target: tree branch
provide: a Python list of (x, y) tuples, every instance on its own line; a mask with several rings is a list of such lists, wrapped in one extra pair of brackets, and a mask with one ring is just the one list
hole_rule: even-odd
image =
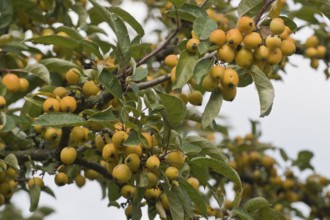
[(257, 26), (261, 18), (264, 13), (275, 0), (265, 0), (265, 2), (263, 6), (255, 17), (254, 20), (255, 26)]

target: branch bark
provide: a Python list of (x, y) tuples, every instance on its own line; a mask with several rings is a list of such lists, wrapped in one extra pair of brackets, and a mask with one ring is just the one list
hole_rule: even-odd
[(265, 2), (263, 6), (255, 17), (254, 21), (255, 25), (256, 26), (257, 26), (261, 18), (264, 13), (275, 0), (265, 0)]

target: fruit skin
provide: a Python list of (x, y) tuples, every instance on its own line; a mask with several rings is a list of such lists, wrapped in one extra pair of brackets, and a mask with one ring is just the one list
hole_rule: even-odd
[(184, 166), (185, 158), (184, 153), (180, 151), (174, 151), (170, 152), (167, 156), (166, 154), (165, 160), (167, 164), (168, 163), (171, 166), (178, 168), (176, 169), (180, 169)]
[(96, 171), (92, 169), (86, 169), (84, 172), (84, 176), (90, 180), (94, 180), (98, 178), (99, 177), (99, 173)]
[(148, 185), (147, 188), (151, 188), (155, 187), (158, 183), (159, 178), (158, 177), (157, 175), (152, 172), (147, 172)]
[(132, 172), (136, 172), (139, 168), (140, 164), (140, 158), (137, 154), (133, 153), (131, 154), (129, 154), (125, 159), (125, 164), (130, 168)]
[(218, 87), (219, 80), (215, 79), (214, 79), (209, 75), (211, 74), (207, 74), (203, 79), (202, 81), (202, 85), (203, 89), (205, 89), (207, 91), (212, 91)]
[(191, 53), (196, 53), (198, 49), (198, 47), (200, 43), (199, 39), (191, 38), (193, 39), (189, 39), (186, 45), (186, 50)]
[(90, 96), (97, 95), (97, 94), (100, 90), (100, 88), (96, 85), (94, 81), (86, 81), (83, 85), (82, 89), (85, 96), (89, 97)]
[(103, 147), (102, 154), (103, 159), (107, 162), (111, 162), (118, 161), (119, 159), (119, 153), (117, 149), (113, 143), (108, 143), (110, 144), (107, 144)]
[(318, 56), (317, 49), (314, 47), (308, 47), (305, 51), (305, 55), (310, 58), (316, 58)]
[(29, 86), (29, 81), (27, 79), (23, 78), (19, 78), (19, 91), (22, 92), (26, 92), (28, 90)]
[(170, 72), (170, 78), (172, 83), (175, 83), (176, 79), (176, 67), (173, 67)]
[(53, 98), (48, 98), (44, 101), (43, 106), (43, 108), (44, 112), (48, 113), (49, 112), (59, 112), (60, 110), (60, 103), (57, 99)]
[(122, 152), (123, 152), (124, 156), (126, 156), (127, 158), (128, 155), (134, 153), (132, 154), (137, 154), (140, 158), (143, 152), (143, 150), (141, 146), (142, 145), (137, 145), (135, 146), (125, 146)]
[(125, 185), (121, 188), (120, 193), (124, 198), (128, 199), (132, 199), (136, 193), (136, 188), (134, 186), (130, 185), (126, 184), (128, 185)]
[(121, 184), (124, 183), (128, 182), (131, 178), (132, 174), (130, 168), (125, 164), (119, 164), (115, 166), (113, 170), (112, 175), (117, 182)]
[(282, 58), (282, 50), (281, 52), (280, 48), (276, 48), (275, 50), (270, 50), (269, 55), (267, 61), (268, 64), (274, 65), (280, 63)]
[(85, 132), (83, 127), (77, 126), (75, 127), (73, 127), (70, 133), (70, 142), (74, 143), (75, 144), (76, 144), (84, 140), (85, 138)]
[(79, 84), (80, 76), (80, 71), (76, 68), (72, 68), (65, 73), (65, 78), (68, 83), (69, 84), (71, 85), (75, 85)]
[(75, 148), (71, 147), (66, 147), (62, 149), (60, 154), (60, 158), (62, 162), (63, 163), (67, 165), (72, 164), (73, 164), (77, 157), (77, 152)]
[(255, 32), (252, 32), (248, 34), (244, 36), (244, 37), (243, 41), (246, 48), (250, 49), (254, 49), (258, 47), (258, 46), (262, 44), (262, 39), (259, 33)]
[(229, 30), (226, 34), (226, 41), (230, 46), (235, 47), (236, 47), (242, 43), (243, 39), (243, 34), (238, 30), (240, 29), (233, 29)]
[(44, 184), (43, 180), (39, 177), (33, 177), (29, 179), (28, 182), (28, 188), (31, 189), (33, 185), (36, 185), (40, 187), (41, 188), (43, 188)]
[(240, 49), (236, 55), (235, 60), (236, 64), (243, 68), (247, 68), (253, 64), (253, 54), (251, 50), (243, 47), (243, 48)]
[(313, 69), (317, 69), (319, 65), (319, 59), (313, 58), (312, 57), (310, 65)]
[(179, 175), (178, 169), (175, 167), (171, 166), (169, 167), (165, 170), (165, 174), (170, 181), (175, 180)]
[(306, 41), (304, 45), (306, 47), (315, 47), (319, 44), (319, 40), (317, 36), (315, 35), (313, 35), (309, 37)]
[(0, 96), (0, 109), (3, 109), (6, 105), (6, 99), (2, 96)]
[(55, 184), (59, 186), (63, 186), (67, 184), (69, 180), (67, 174), (66, 174), (62, 172), (61, 172), (55, 175)]
[(283, 40), (288, 38), (292, 32), (290, 28), (286, 26), (285, 27), (285, 28), (283, 32), (283, 33), (280, 34), (281, 39)]
[(167, 56), (166, 57), (164, 61), (165, 65), (169, 67), (173, 67), (172, 68), (176, 66), (178, 63), (178, 59), (177, 55), (173, 54), (171, 54)]
[(220, 89), (222, 93), (223, 97), (224, 100), (227, 101), (233, 101), (235, 99), (237, 92), (237, 87), (235, 86), (236, 87), (229, 88), (221, 87)]
[(44, 134), (44, 138), (49, 141), (53, 141), (59, 138), (60, 138), (61, 134), (62, 136), (62, 131), (61, 129), (51, 128), (53, 127), (48, 127), (45, 132)]
[(267, 46), (262, 45), (256, 49), (254, 53), (254, 58), (259, 61), (267, 61), (269, 54), (269, 48), (265, 47)]
[(324, 58), (326, 56), (327, 50), (325, 46), (321, 45), (320, 45), (316, 47), (318, 58)]
[(115, 146), (117, 149), (121, 149), (123, 148), (122, 143), (128, 138), (128, 134), (124, 131), (115, 131), (112, 137), (112, 141)]
[(209, 37), (209, 40), (211, 44), (214, 44), (220, 46), (224, 45), (226, 40), (225, 37), (226, 36), (224, 31), (220, 29), (217, 29), (212, 32), (211, 33)]
[(81, 188), (82, 187), (84, 186), (86, 182), (86, 178), (80, 174), (77, 174), (74, 179), (75, 182), (77, 186)]
[(223, 66), (217, 65), (216, 66), (212, 66), (211, 71), (210, 69), (210, 73), (209, 75), (214, 79), (220, 80), (223, 76), (225, 68)]
[(231, 62), (235, 59), (235, 51), (232, 47), (227, 44), (224, 45), (217, 51), (217, 55), (219, 59), (220, 60), (224, 62), (230, 63)]
[(283, 33), (285, 29), (285, 25), (283, 20), (280, 18), (275, 18), (271, 20), (270, 25), (270, 31), (273, 33), (271, 34), (279, 35)]
[(65, 97), (61, 99), (60, 104), (61, 111), (66, 112), (74, 112), (76, 110), (77, 106), (77, 102), (75, 98), (71, 96), (65, 96)]
[(237, 27), (240, 31), (241, 32), (246, 34), (250, 33), (254, 30), (255, 26), (254, 20), (251, 18), (247, 16), (244, 16), (240, 18), (237, 23)]
[(187, 180), (187, 182), (191, 185), (192, 185), (195, 190), (198, 190), (200, 184), (198, 179), (194, 177), (189, 177)]
[(266, 46), (271, 50), (275, 50), (275, 49), (280, 47), (281, 43), (281, 39), (279, 35), (271, 35), (267, 36), (267, 37), (265, 41)]
[(161, 194), (161, 192), (159, 188), (150, 188), (152, 189), (147, 189), (145, 192), (145, 199), (150, 202), (156, 202), (160, 196)]
[(286, 56), (290, 56), (295, 53), (296, 48), (295, 44), (291, 41), (287, 39), (285, 41), (284, 39), (281, 43), (280, 49), (281, 49), (283, 55)]
[(68, 91), (63, 87), (57, 87), (53, 90), (53, 94), (56, 96), (60, 96), (58, 97), (62, 98), (68, 95)]
[(132, 205), (128, 205), (125, 210), (125, 214), (128, 220), (129, 219), (132, 217), (133, 208), (132, 210)]
[(150, 156), (147, 160), (146, 163), (146, 167), (152, 171), (157, 171), (160, 165), (160, 161), (158, 157), (156, 155), (152, 155), (154, 156)]
[(7, 73), (9, 74), (4, 75), (2, 79), (2, 84), (7, 88), (5, 89), (9, 92), (18, 92), (20, 88), (20, 84), (19, 77), (16, 75), (11, 73)]
[(194, 91), (188, 95), (188, 102), (193, 105), (198, 105), (198, 106), (202, 105), (203, 98), (203, 94), (199, 91)]
[(237, 73), (234, 69), (228, 68), (224, 71), (224, 74), (220, 82), (221, 82), (221, 85), (225, 88), (230, 88), (237, 87), (237, 86), (239, 82), (239, 77)]
[(165, 193), (164, 192), (161, 196), (161, 200), (160, 198), (163, 207), (165, 208), (163, 209), (170, 210), (169, 202), (167, 197)]

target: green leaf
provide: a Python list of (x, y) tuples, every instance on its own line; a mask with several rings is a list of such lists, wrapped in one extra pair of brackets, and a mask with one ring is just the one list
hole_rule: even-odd
[(65, 26), (61, 26), (57, 28), (56, 29), (57, 34), (58, 32), (62, 32), (66, 33), (69, 37), (77, 41), (79, 41), (85, 39), (74, 29), (70, 27)]
[(241, 0), (239, 4), (237, 9), (238, 15), (238, 17), (240, 17), (247, 14), (248, 13), (252, 10), (256, 10), (256, 8), (259, 8), (261, 3), (263, 4), (263, 0)]
[(246, 202), (243, 207), (243, 210), (252, 215), (257, 211), (262, 208), (269, 207), (269, 203), (265, 198), (261, 197), (255, 197), (257, 198), (253, 198)]
[(271, 208), (267, 207), (259, 209), (255, 216), (255, 219), (258, 220), (265, 220), (263, 219), (272, 220), (286, 220), (286, 218), (279, 212), (278, 212)]
[(109, 11), (114, 13), (121, 17), (124, 21), (128, 23), (137, 33), (137, 34), (141, 36), (141, 37), (145, 35), (144, 30), (140, 23), (129, 13), (119, 7), (113, 7), (109, 8)]
[(32, 125), (49, 126), (56, 127), (75, 126), (84, 125), (86, 124), (86, 120), (82, 117), (75, 114), (71, 113), (53, 112), (55, 113), (49, 113), (41, 115), (37, 118), (36, 118), (32, 124)]
[(12, 0), (1, 0), (0, 3), (0, 12), (1, 10), (0, 17), (0, 29), (7, 27), (11, 22), (13, 18), (14, 12), (13, 6), (12, 4)]
[(78, 22), (77, 26), (81, 28), (85, 26), (86, 26), (88, 17), (88, 14), (85, 8), (81, 5), (76, 4), (74, 5), (73, 5), (71, 9), (75, 12), (77, 13), (78, 17)]
[(199, 157), (191, 159), (190, 164), (202, 167), (207, 167), (220, 174), (226, 177), (232, 181), (233, 181), (236, 187), (236, 193), (234, 201), (234, 207), (238, 207), (239, 204), (241, 199), (242, 187), (241, 181), (239, 176), (237, 172), (231, 167), (226, 163), (225, 162), (212, 158)]
[(54, 35), (50, 35), (48, 36), (44, 36), (33, 38), (26, 41), (30, 41), (33, 43), (39, 44), (54, 45), (65, 48), (70, 49), (77, 49), (81, 47), (81, 45), (75, 40), (71, 38), (62, 36)]
[(171, 216), (173, 220), (180, 220), (184, 219), (184, 210), (183, 205), (177, 193), (172, 190), (170, 190), (166, 183), (162, 183), (162, 187), (167, 196), (170, 208)]
[(132, 80), (136, 81), (140, 81), (146, 78), (148, 74), (148, 70), (144, 68), (137, 68), (135, 72), (134, 73), (131, 78), (132, 78)]
[(313, 152), (309, 151), (305, 150), (307, 151), (300, 151), (298, 154), (298, 155), (297, 159), (293, 161), (292, 165), (295, 166), (299, 166), (297, 167), (301, 170), (304, 170), (309, 168), (313, 170), (314, 170), (313, 166), (310, 163), (310, 162), (313, 157)]
[(193, 30), (199, 38), (200, 40), (204, 40), (209, 39), (210, 33), (217, 29), (218, 27), (217, 23), (212, 19), (208, 16), (201, 16), (196, 19), (195, 20), (193, 24)]
[(180, 188), (184, 189), (187, 193), (192, 201), (194, 203), (196, 207), (198, 207), (200, 211), (202, 216), (206, 217), (207, 215), (207, 211), (206, 202), (204, 199), (196, 189), (183, 178), (182, 177), (178, 179), (178, 180), (180, 184)]
[(179, 17), (177, 18), (193, 23), (196, 18), (201, 16), (205, 16), (208, 14), (203, 9), (194, 4), (184, 3), (182, 7), (178, 9), (176, 9), (176, 8), (167, 12), (167, 15), (170, 17), (175, 18)]
[(0, 132), (9, 132), (13, 130), (16, 126), (14, 119), (10, 116), (4, 113), (5, 112), (0, 112)]
[(238, 208), (234, 208), (232, 211), (233, 214), (237, 216), (242, 220), (254, 220), (252, 216), (247, 213), (243, 210)]
[(117, 46), (119, 50), (119, 57), (117, 57), (117, 59), (121, 65), (122, 66), (126, 66), (129, 61), (131, 57), (130, 48), (130, 40), (127, 29), (122, 19), (115, 14), (108, 11), (108, 10), (92, 0), (90, 0), (96, 10), (103, 21), (107, 22), (115, 34), (117, 38)]
[[(56, 198), (56, 196), (52, 189), (51, 188), (47, 186), (43, 186), (42, 190), (41, 188), (42, 192), (44, 192), (48, 194), (54, 198)], [(50, 172), (48, 173), (51, 173), (53, 172), (53, 170)]]
[(108, 184), (108, 198), (111, 205), (111, 202), (115, 202), (118, 198), (120, 198), (121, 194), (120, 196), (120, 189), (118, 185), (118, 184), (113, 181), (110, 181)]
[(125, 146), (135, 146), (141, 144), (141, 142), (140, 138), (138, 134), (135, 130), (132, 130), (129, 135), (128, 137), (123, 144)]
[(205, 187), (208, 183), (209, 177), (208, 167), (204, 167), (200, 166), (197, 164), (190, 164), (189, 166), (194, 177), (196, 177), (199, 181), (201, 185)]
[(110, 123), (114, 122), (118, 120), (114, 114), (111, 108), (105, 110), (97, 112), (91, 115), (90, 116), (88, 119), (89, 123), (90, 121), (97, 122), (106, 123)]
[(203, 59), (199, 60), (194, 69), (194, 74), (193, 72), (194, 78), (195, 80), (198, 85), (201, 83), (204, 76), (205, 75), (209, 72), (215, 61), (215, 60), (212, 56), (211, 58), (205, 59)]
[(208, 102), (202, 115), (202, 119), (201, 124), (202, 124), (202, 128), (205, 129), (209, 126), (220, 111), (223, 99), (222, 94), (219, 88), (218, 88), (214, 90), (211, 95)]
[(29, 192), (30, 196), (30, 210), (29, 208), (30, 212), (36, 211), (35, 210), (37, 209), (40, 197), (41, 190), (39, 186), (35, 184), (31, 187)]
[(116, 98), (117, 98), (121, 99), (123, 95), (122, 88), (120, 83), (114, 74), (114, 71), (110, 71), (106, 69), (103, 69), (99, 75), (99, 77), (98, 75), (99, 81), (106, 89), (108, 91)]
[(49, 59), (44, 59), (41, 61), (39, 62), (44, 65), (45, 65), (50, 72), (55, 72), (63, 74), (67, 72), (68, 70), (72, 68), (76, 68), (79, 69), (79, 67), (75, 64), (71, 62), (67, 61), (63, 59), (57, 58), (47, 58)]
[(179, 63), (177, 64), (175, 76), (176, 79), (174, 85), (173, 84), (173, 89), (175, 89), (182, 88), (192, 77), (194, 73), (194, 68), (198, 61), (198, 55), (196, 54), (191, 54), (184, 50), (180, 55)]
[(14, 154), (11, 153), (7, 155), (4, 159), (4, 160), (6, 163), (8, 165), (16, 169), (17, 170), (19, 170), (20, 169), (17, 158)]
[(280, 154), (284, 161), (287, 161), (289, 158), (284, 149), (280, 148), (280, 150), (279, 148)]
[(164, 106), (164, 111), (167, 119), (172, 126), (175, 126), (182, 122), (185, 117), (186, 113), (186, 106), (184, 102), (180, 99), (174, 96), (169, 95), (161, 93), (159, 93), (162, 103)]
[(87, 40), (80, 40), (79, 43), (83, 46), (83, 50), (86, 51), (87, 51), (93, 54), (99, 58), (101, 61), (103, 58), (103, 57), (101, 53), (100, 52), (99, 48), (97, 44), (89, 41)]
[(48, 84), (50, 83), (50, 75), (48, 70), (45, 65), (38, 63), (34, 63), (36, 64), (30, 64), (25, 67), (25, 70), (33, 75), (37, 76), (39, 78)]
[(133, 196), (132, 205), (132, 220), (140, 220), (142, 218), (141, 205), (141, 200), (143, 199), (146, 189), (147, 188), (141, 187), (137, 187), (137, 191), (134, 197)]
[(274, 89), (270, 81), (266, 75), (255, 65), (252, 65), (250, 73), (256, 86), (258, 92), (260, 105), (260, 117), (268, 116), (272, 109), (273, 101), (275, 96)]

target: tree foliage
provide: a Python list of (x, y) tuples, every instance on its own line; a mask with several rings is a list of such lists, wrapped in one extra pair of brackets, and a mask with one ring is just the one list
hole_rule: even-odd
[[(30, 194), (30, 211), (34, 213), (29, 219), (41, 219), (53, 212), (50, 208), (38, 207), (39, 198), (45, 193), (56, 195), (42, 180), (44, 175), (51, 175), (58, 186), (75, 183), (81, 188), (88, 181), (98, 181), (110, 206), (123, 207), (128, 218), (141, 219), (141, 208), (148, 207), (149, 218), (153, 219), (157, 215), (162, 219), (188, 219), (214, 216), (223, 219), (290, 219), (295, 216), (304, 219), (329, 219), (330, 194), (326, 188), (329, 183), (327, 178), (315, 173), (304, 179), (299, 178), (300, 173), (314, 167), (309, 163), (314, 153), (302, 150), (296, 158), (289, 158), (284, 150), (258, 141), (261, 133), (257, 122), (251, 122), (252, 131), (244, 137), (230, 138), (226, 125), (217, 120), (223, 102), (234, 101), (236, 94), (252, 83), (256, 86), (260, 103), (260, 118), (271, 114), (275, 93), (271, 80), (281, 80), (290, 56), (294, 54), (309, 59), (313, 68), (317, 69), (320, 61), (325, 63), (324, 75), (328, 78), (329, 55), (328, 50), (330, 36), (325, 22), (330, 16), (330, 4), (324, 1), (286, 0), (241, 0), (237, 7), (229, 1), (183, 1), (179, 0), (165, 1), (146, 0), (137, 2), (148, 11), (143, 22), (139, 22), (133, 15), (121, 7), (122, 1), (70, 0), (1, 0), (0, 5), (0, 148), (0, 204), (6, 206), (0, 213), (1, 219), (11, 219), (10, 213), (15, 213), (17, 219), (24, 219), (11, 203), (10, 199), (16, 191), (23, 190)], [(292, 34), (304, 28), (314, 29), (314, 34), (304, 42), (295, 41)], [(298, 201), (306, 204), (311, 210), (307, 217), (293, 205)], [(268, 151), (278, 151), (284, 161), (276, 161)], [(151, 21), (157, 21), (159, 25), (150, 30), (145, 28), (145, 24)], [(158, 39), (151, 43), (148, 35), (156, 35)], [(117, 203), (120, 197), (127, 199), (125, 203)], [(202, 113), (197, 109), (200, 104), (204, 106)], [(290, 164), (289, 168), (282, 167), (283, 162)], [(294, 22), (300, 18), (300, 27)], [(234, 193), (234, 199), (229, 199), (230, 193)]]

